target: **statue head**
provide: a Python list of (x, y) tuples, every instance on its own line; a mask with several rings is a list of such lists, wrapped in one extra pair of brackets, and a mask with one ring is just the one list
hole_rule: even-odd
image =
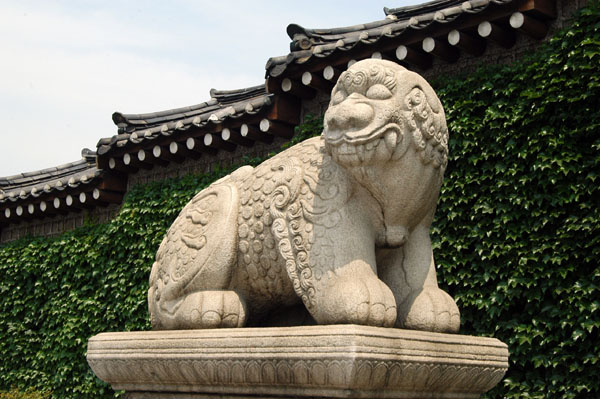
[(391, 61), (372, 59), (367, 59), (354, 64), (340, 76), (332, 92), (329, 106), (324, 119), (324, 136), (328, 151), (336, 161), (343, 165), (353, 166), (374, 164), (399, 159), (412, 143), (416, 151), (420, 152), (424, 163), (443, 168), (447, 165), (448, 143), (448, 133), (443, 108), (433, 89), (421, 76)]

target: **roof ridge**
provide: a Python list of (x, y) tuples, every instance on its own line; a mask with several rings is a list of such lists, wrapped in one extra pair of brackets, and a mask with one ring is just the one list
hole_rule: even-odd
[(147, 113), (129, 114), (118, 112), (112, 113), (112, 120), (119, 128), (119, 133), (133, 131), (142, 128), (146, 128), (163, 124), (174, 120), (178, 120), (184, 117), (191, 117), (220, 109), (223, 105), (227, 105), (262, 95), (266, 94), (265, 83), (240, 89), (228, 90), (224, 90), (210, 89), (211, 98), (207, 101), (194, 105)]
[(466, 1), (464, 0), (435, 0), (424, 3), (393, 8), (384, 7), (384, 13), (388, 16), (393, 16), (399, 19), (408, 19), (413, 16), (438, 11), (450, 7), (460, 5)]
[(47, 181), (78, 173), (96, 167), (95, 156), (93, 161), (87, 157), (79, 160), (54, 167), (46, 168), (4, 177), (0, 177), (0, 190), (5, 192), (14, 189), (33, 185)]

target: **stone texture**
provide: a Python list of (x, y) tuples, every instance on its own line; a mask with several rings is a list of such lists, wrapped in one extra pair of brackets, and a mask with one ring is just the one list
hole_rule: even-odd
[(422, 77), (392, 62), (372, 59), (358, 62), (342, 74), (333, 90), (322, 136), (308, 140), (277, 155), (255, 168), (245, 166), (197, 194), (183, 210), (169, 230), (160, 247), (151, 273), (148, 300), (154, 329), (183, 329), (269, 325), (274, 318), (281, 324), (282, 309), (303, 304), (310, 315), (300, 319), (321, 324), (357, 324), (455, 333), (459, 328), (459, 311), (451, 297), (438, 288), (429, 232), (448, 156), (448, 133), (443, 109), (434, 91)]
[(99, 334), (89, 340), (87, 359), (95, 374), (118, 390), (126, 390), (129, 398), (162, 398), (255, 397), (410, 398), (477, 398), (500, 381), (508, 367), (508, 349), (497, 339), (351, 325), (328, 326), (136, 332)]

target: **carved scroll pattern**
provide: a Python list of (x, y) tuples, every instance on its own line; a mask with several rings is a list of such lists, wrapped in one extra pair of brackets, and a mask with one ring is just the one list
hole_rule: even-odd
[(408, 109), (404, 114), (408, 126), (412, 131), (413, 139), (415, 144), (421, 155), (422, 160), (425, 164), (432, 163), (434, 167), (445, 169), (448, 161), (448, 131), (443, 111), (440, 104), (437, 108), (441, 111), (436, 113), (430, 104), (430, 101), (440, 101), (435, 98), (429, 98), (426, 93), (419, 87), (414, 87), (404, 99), (405, 105)]
[[(319, 279), (334, 264), (333, 253), (334, 244), (325, 233), (326, 229), (335, 226), (341, 217), (338, 211), (349, 198), (350, 186), (344, 171), (325, 153), (322, 138), (315, 138), (298, 145), (293, 153), (273, 158), (256, 168), (251, 178), (243, 182), (241, 189), (241, 208), (239, 218), (239, 249), (248, 274), (249, 282), (260, 295), (272, 297), (286, 285), (285, 275), (281, 275), (277, 266), (283, 264), (295, 292), (309, 309), (314, 305), (314, 279)], [(265, 230), (270, 227), (272, 236)]]
[[(299, 192), (303, 172), (299, 160), (293, 157), (281, 158), (276, 157), (256, 168), (252, 176), (244, 181), (241, 188), (240, 209), (238, 220), (239, 249), (241, 257), (240, 263), (246, 268), (249, 283), (261, 297), (274, 299), (277, 294), (281, 293), (290, 275), (295, 291), (299, 292), (300, 281), (296, 274), (296, 264), (290, 240), (287, 235), (286, 222), (287, 207), (296, 200)], [(284, 260), (287, 272), (278, 267), (281, 263), (281, 256)]]

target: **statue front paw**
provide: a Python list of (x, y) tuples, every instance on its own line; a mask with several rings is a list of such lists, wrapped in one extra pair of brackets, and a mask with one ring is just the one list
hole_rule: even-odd
[(442, 290), (436, 287), (427, 287), (411, 295), (400, 307), (398, 316), (399, 326), (403, 328), (427, 331), (449, 333), (457, 333), (460, 326), (460, 314), (457, 306), (452, 297)]
[(317, 295), (317, 301), (311, 312), (316, 321), (320, 324), (355, 324), (386, 327), (393, 327), (397, 313), (395, 300), (391, 290), (374, 275), (372, 276), (338, 278), (327, 287), (322, 289)]
[(154, 306), (150, 306), (152, 324), (155, 329), (194, 329), (217, 328), (230, 328), (241, 327), (245, 325), (247, 312), (244, 299), (235, 291), (221, 290), (213, 291), (200, 291), (189, 294), (179, 301), (170, 303), (163, 303), (156, 301)]

